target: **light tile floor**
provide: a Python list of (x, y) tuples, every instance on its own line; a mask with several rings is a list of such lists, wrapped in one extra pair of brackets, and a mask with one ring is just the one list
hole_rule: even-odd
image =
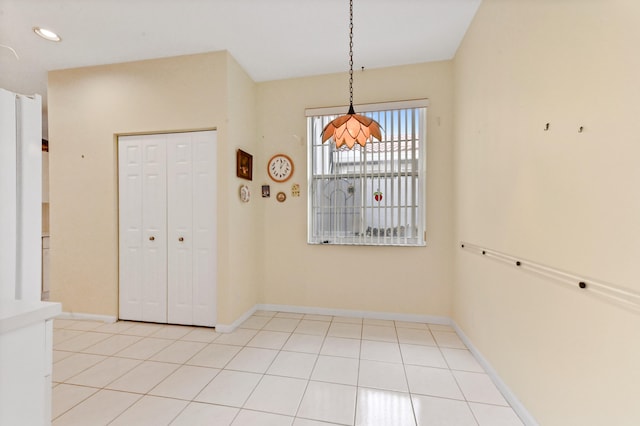
[(112, 324), (58, 319), (54, 321), (53, 425), (181, 425), (318, 426), (337, 425), (364, 426), (457, 426), (501, 426), (522, 425), (521, 421), (451, 327), (441, 325), (258, 311), (233, 333), (221, 334), (206, 328), (140, 323), (123, 321)]

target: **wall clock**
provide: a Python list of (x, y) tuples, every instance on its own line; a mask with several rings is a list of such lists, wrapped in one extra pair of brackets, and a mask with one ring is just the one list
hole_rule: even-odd
[(273, 180), (277, 182), (284, 182), (291, 178), (293, 174), (294, 169), (294, 165), (292, 159), (286, 155), (282, 154), (276, 154), (269, 160), (268, 165), (268, 171), (269, 177)]

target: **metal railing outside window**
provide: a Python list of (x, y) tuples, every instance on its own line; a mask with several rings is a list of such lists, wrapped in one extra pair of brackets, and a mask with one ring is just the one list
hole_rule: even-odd
[(427, 100), (403, 102), (359, 106), (355, 109), (361, 114), (375, 119), (383, 129), (383, 140), (370, 142), (364, 147), (357, 145), (351, 150), (343, 146), (337, 150), (333, 141), (321, 142), (321, 133), (324, 126), (340, 114), (334, 109), (323, 109), (307, 110), (309, 153), (308, 157), (309, 199), (308, 242), (312, 244), (363, 245), (425, 246), (426, 124)]

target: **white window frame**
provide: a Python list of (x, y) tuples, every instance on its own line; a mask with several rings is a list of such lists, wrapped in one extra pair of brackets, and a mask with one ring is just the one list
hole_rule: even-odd
[[(408, 148), (403, 153), (404, 157), (401, 161), (400, 154), (395, 160), (398, 164), (389, 166), (385, 165), (384, 179), (391, 179), (391, 194), (383, 192), (384, 210), (383, 219), (376, 224), (367, 222), (372, 220), (369, 215), (381, 208), (380, 203), (375, 204), (370, 197), (366, 197), (367, 191), (371, 193), (371, 188), (365, 188), (371, 176), (367, 174), (367, 157), (375, 157), (357, 144), (353, 149), (359, 151), (353, 154), (354, 173), (338, 173), (335, 166), (333, 175), (321, 172), (317, 172), (318, 168), (324, 170), (325, 164), (314, 164), (314, 155), (327, 157), (326, 151), (320, 155), (320, 146), (332, 144), (331, 153), (335, 153), (335, 142), (331, 140), (322, 144), (320, 137), (323, 126), (337, 116), (345, 113), (347, 106), (305, 109), (307, 119), (308, 163), (308, 244), (346, 245), (405, 246), (426, 246), (426, 189), (427, 119), (428, 99), (358, 105), (354, 106), (357, 113), (368, 116), (380, 121), (381, 114), (395, 114), (398, 120), (393, 122), (395, 128), (383, 129), (383, 141), (395, 147), (406, 139), (399, 136), (402, 132), (413, 134), (405, 143), (405, 148), (417, 141), (416, 158), (408, 156)], [(344, 180), (349, 177), (359, 183), (359, 187), (354, 190), (358, 203), (354, 199), (352, 207), (332, 205), (316, 206), (318, 198), (322, 196), (327, 197), (322, 193), (316, 193), (316, 180), (324, 178), (326, 182)], [(327, 209), (336, 210), (341, 208), (350, 212), (343, 214), (352, 221), (351, 231), (327, 228), (319, 217), (326, 214)], [(416, 119), (412, 121), (415, 128), (402, 128), (398, 125), (400, 110), (417, 109)], [(393, 194), (395, 185), (405, 191), (410, 186), (411, 195), (404, 194), (404, 203), (400, 194)], [(400, 216), (400, 211), (411, 214), (411, 220), (405, 220), (405, 227)], [(356, 165), (364, 164), (360, 169), (366, 172), (356, 172)], [(409, 199), (414, 202), (410, 209), (406, 206)], [(381, 171), (373, 173), (382, 179)], [(337, 151), (348, 150), (345, 145)], [(352, 191), (353, 185), (348, 185), (348, 191)], [(399, 213), (394, 219), (394, 211)], [(385, 154), (393, 158), (394, 154)], [(405, 164), (402, 172), (401, 163)], [(392, 200), (397, 197), (398, 203)], [(411, 167), (406, 166), (410, 161)]]

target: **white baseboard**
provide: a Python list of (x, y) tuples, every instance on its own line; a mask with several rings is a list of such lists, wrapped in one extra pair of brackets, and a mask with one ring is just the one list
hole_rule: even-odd
[(466, 334), (462, 330), (453, 320), (451, 324), (454, 328), (456, 332), (477, 360), (481, 365), (513, 409), (526, 426), (538, 426), (538, 423), (516, 396), (504, 382), (486, 359), (473, 344)]
[(410, 322), (416, 322), (446, 325), (451, 325), (451, 319), (447, 317), (437, 316), (385, 312), (369, 311), (363, 311), (340, 309), (336, 309), (317, 307), (309, 307), (289, 305), (263, 304), (256, 305), (258, 311), (259, 310), (285, 312), (293, 313), (337, 316), (361, 318), (374, 319), (390, 320)]
[(73, 312), (63, 312), (55, 317), (58, 319), (78, 320), (82, 320), (101, 321), (107, 323), (113, 323), (117, 321), (117, 317), (113, 316), (92, 314)]
[(258, 310), (293, 313), (338, 316), (361, 318), (391, 320), (411, 322), (419, 322), (446, 325), (450, 325), (451, 321), (449, 317), (423, 315), (368, 311), (362, 311), (316, 307), (309, 307), (290, 305), (262, 304), (257, 304), (246, 312), (231, 324), (215, 324), (216, 331), (223, 333), (229, 333), (233, 331)]
[(225, 333), (231, 333), (252, 315), (253, 315), (258, 308), (256, 307), (259, 305), (255, 305), (247, 311), (237, 319), (231, 324), (224, 324), (216, 323), (215, 328), (216, 332)]
[(258, 310), (284, 312), (294, 313), (339, 316), (374, 319), (378, 319), (448, 325), (452, 325), (456, 332), (488, 374), (510, 405), (526, 426), (538, 426), (538, 423), (516, 396), (502, 380), (490, 364), (478, 350), (457, 324), (450, 317), (412, 314), (338, 309), (289, 305), (265, 304), (258, 304), (248, 311), (230, 326), (223, 326), (225, 331), (216, 329), (223, 332), (231, 332)]

